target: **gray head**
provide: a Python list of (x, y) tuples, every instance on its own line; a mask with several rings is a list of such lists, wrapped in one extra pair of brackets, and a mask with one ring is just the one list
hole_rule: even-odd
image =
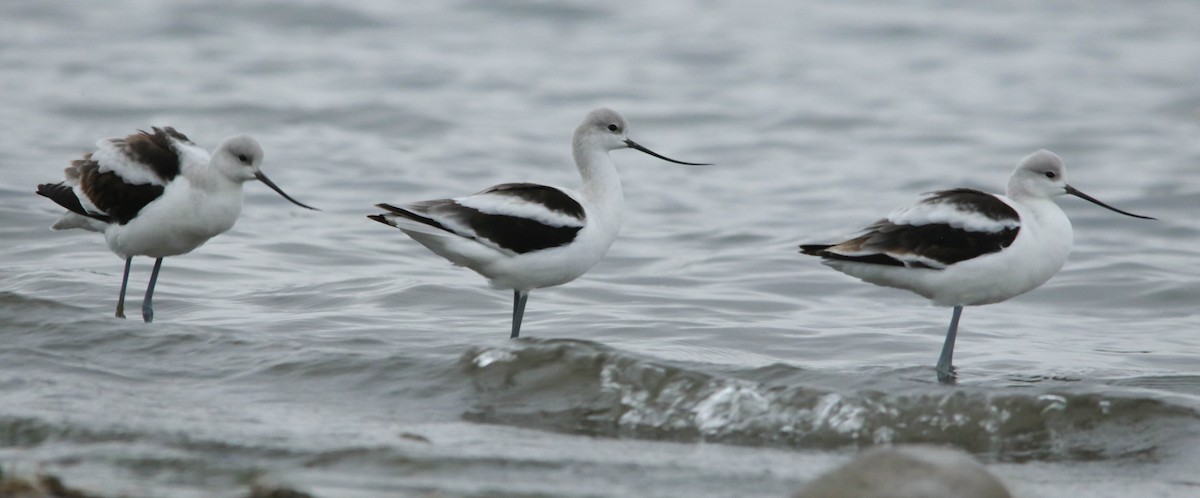
[(590, 112), (576, 129), (574, 137), (574, 143), (577, 151), (589, 149), (599, 149), (605, 151), (627, 148), (631, 148), (670, 162), (687, 165), (709, 165), (705, 163), (694, 163), (684, 162), (668, 158), (652, 151), (638, 144), (629, 138), (627, 134), (628, 123), (619, 113), (614, 110), (606, 108), (600, 108)]
[(580, 143), (586, 146), (609, 151), (629, 147), (624, 143), (627, 138), (627, 122), (620, 114), (613, 110), (606, 108), (600, 108), (590, 112), (576, 129), (574, 137), (576, 143)]
[(1023, 158), (1018, 164), (1009, 181), (1007, 195), (1012, 198), (1049, 198), (1066, 194), (1067, 183), (1064, 163), (1058, 155), (1045, 149), (1041, 149)]
[(237, 135), (225, 139), (214, 152), (212, 162), (221, 172), (234, 181), (244, 182), (257, 179), (293, 203), (302, 207), (315, 210), (315, 208), (306, 205), (292, 198), (266, 177), (260, 168), (264, 157), (263, 150), (255, 139), (247, 135)]
[(246, 135), (236, 135), (223, 141), (214, 152), (212, 162), (220, 171), (233, 180), (243, 182), (255, 179), (260, 169), (264, 154), (262, 148), (255, 139)]
[(1149, 217), (1133, 214), (1110, 206), (1076, 189), (1067, 183), (1064, 161), (1052, 151), (1041, 149), (1027, 156), (1019, 162), (1010, 179), (1007, 190), (1008, 197), (1015, 199), (1030, 198), (1047, 199), (1066, 194), (1078, 197), (1115, 212), (1136, 218), (1153, 219)]

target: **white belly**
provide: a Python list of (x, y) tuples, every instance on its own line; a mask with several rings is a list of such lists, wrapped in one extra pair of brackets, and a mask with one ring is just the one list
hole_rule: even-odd
[(506, 253), (475, 241), (447, 233), (407, 230), (403, 230), (413, 239), (457, 265), (472, 269), (486, 278), (494, 288), (526, 290), (562, 285), (583, 275), (602, 259), (615, 239), (620, 227), (620, 205), (598, 212), (587, 208), (587, 221), (570, 244), (521, 254)]
[(162, 196), (142, 209), (136, 217), (125, 225), (110, 225), (105, 232), (106, 240), (110, 249), (120, 257), (143, 256), (158, 258), (185, 254), (204, 244), (209, 239), (230, 229), (240, 214), (242, 202), (242, 193), (240, 188), (212, 193), (202, 190), (188, 188), (187, 178), (179, 177), (169, 185)]
[(1049, 205), (1031, 209), (1012, 203), (1022, 217), (1022, 226), (1013, 244), (1001, 251), (957, 263), (941, 270), (865, 264), (830, 260), (827, 264), (843, 272), (873, 284), (910, 290), (931, 300), (937, 305), (943, 306), (991, 304), (1007, 300), (1041, 286), (1060, 270), (1071, 250), (1073, 235), (1069, 221), (1061, 210), (1050, 201), (1045, 201)]

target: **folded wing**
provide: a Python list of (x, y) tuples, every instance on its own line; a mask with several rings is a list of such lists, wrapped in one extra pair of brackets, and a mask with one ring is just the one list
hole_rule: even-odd
[(424, 201), (398, 206), (383, 204), (376, 205), (389, 213), (369, 216), (374, 220), (408, 231), (430, 234), (467, 238), (508, 254), (521, 254), (558, 247), (572, 242), (586, 223), (586, 215), (582, 205), (568, 194), (554, 187), (527, 183), (510, 183), (495, 186), (473, 195), (461, 198)]
[(151, 132), (140, 131), (127, 137), (106, 139), (97, 142), (97, 150), (72, 163), (65, 171), (65, 178), (63, 182), (38, 185), (37, 193), (49, 198), (73, 213), (99, 222), (124, 224), (129, 222), (148, 204), (162, 195), (166, 184), (180, 174), (181, 158), (178, 144), (194, 145), (187, 137), (170, 127), (160, 128), (154, 127)]
[(935, 192), (916, 204), (897, 211), (865, 228), (862, 235), (837, 244), (823, 245), (801, 245), (802, 252), (832, 260), (916, 268), (941, 269), (957, 263), (1000, 251), (1012, 244), (1021, 229), (1019, 215), (1013, 208), (996, 196), (972, 189), (956, 189)]

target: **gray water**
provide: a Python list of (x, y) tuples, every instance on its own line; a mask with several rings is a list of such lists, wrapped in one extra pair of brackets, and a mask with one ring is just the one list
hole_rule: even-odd
[[(323, 496), (783, 496), (873, 444), (920, 442), (954, 445), (972, 453), (1021, 496), (1197, 496), (1200, 461), (1200, 168), (1200, 2), (910, 2), (316, 2), (0, 1), (0, 468), (16, 473), (48, 472), (93, 492), (129, 496), (235, 496), (252, 483), (278, 483)], [(1160, 218), (1153, 222), (1122, 217), (1072, 197), (1059, 200), (1075, 224), (1076, 249), (1060, 274), (1041, 288), (1005, 303), (965, 310), (957, 348), (958, 386), (938, 385), (932, 371), (950, 313), (908, 293), (863, 284), (796, 253), (797, 243), (834, 240), (929, 191), (958, 185), (1000, 192), (1016, 160), (1043, 146), (1065, 157), (1074, 186), (1118, 207)], [(510, 296), (366, 216), (374, 204), (460, 195), (508, 180), (577, 185), (569, 134), (588, 111), (601, 105), (623, 112), (635, 140), (669, 156), (718, 166), (688, 169), (629, 151), (614, 151), (626, 192), (626, 223), (607, 257), (581, 280), (531, 294), (522, 340), (507, 340)], [(167, 259), (157, 288), (155, 324), (111, 318), (123, 266), (95, 233), (48, 231), (61, 209), (32, 192), (101, 138), (171, 124), (207, 148), (233, 133), (252, 133), (266, 149), (265, 171), (291, 195), (324, 211), (299, 210), (259, 184), (247, 184), (244, 214), (235, 228), (190, 254)], [(131, 309), (137, 310), (151, 261), (139, 257), (130, 283)]]

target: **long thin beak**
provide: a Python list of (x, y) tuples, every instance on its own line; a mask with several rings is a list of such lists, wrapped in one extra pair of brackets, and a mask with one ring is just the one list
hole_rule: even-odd
[(1116, 208), (1106, 204), (1068, 185), (1065, 188), (1067, 193), (1078, 197), (1115, 212), (1128, 216), (1143, 219), (1157, 220), (1155, 218), (1134, 214)]
[(318, 209), (304, 204), (296, 200), (284, 192), (275, 184), (265, 176), (265, 174), (260, 171), (254, 175), (257, 179), (289, 201), (299, 206), (312, 210), (318, 210)]
[(697, 163), (685, 162), (672, 159), (652, 151), (644, 147), (629, 139), (627, 139), (623, 142), (629, 147), (633, 149), (638, 150), (654, 157), (674, 163), (685, 165), (704, 166), (713, 165), (709, 163)]

